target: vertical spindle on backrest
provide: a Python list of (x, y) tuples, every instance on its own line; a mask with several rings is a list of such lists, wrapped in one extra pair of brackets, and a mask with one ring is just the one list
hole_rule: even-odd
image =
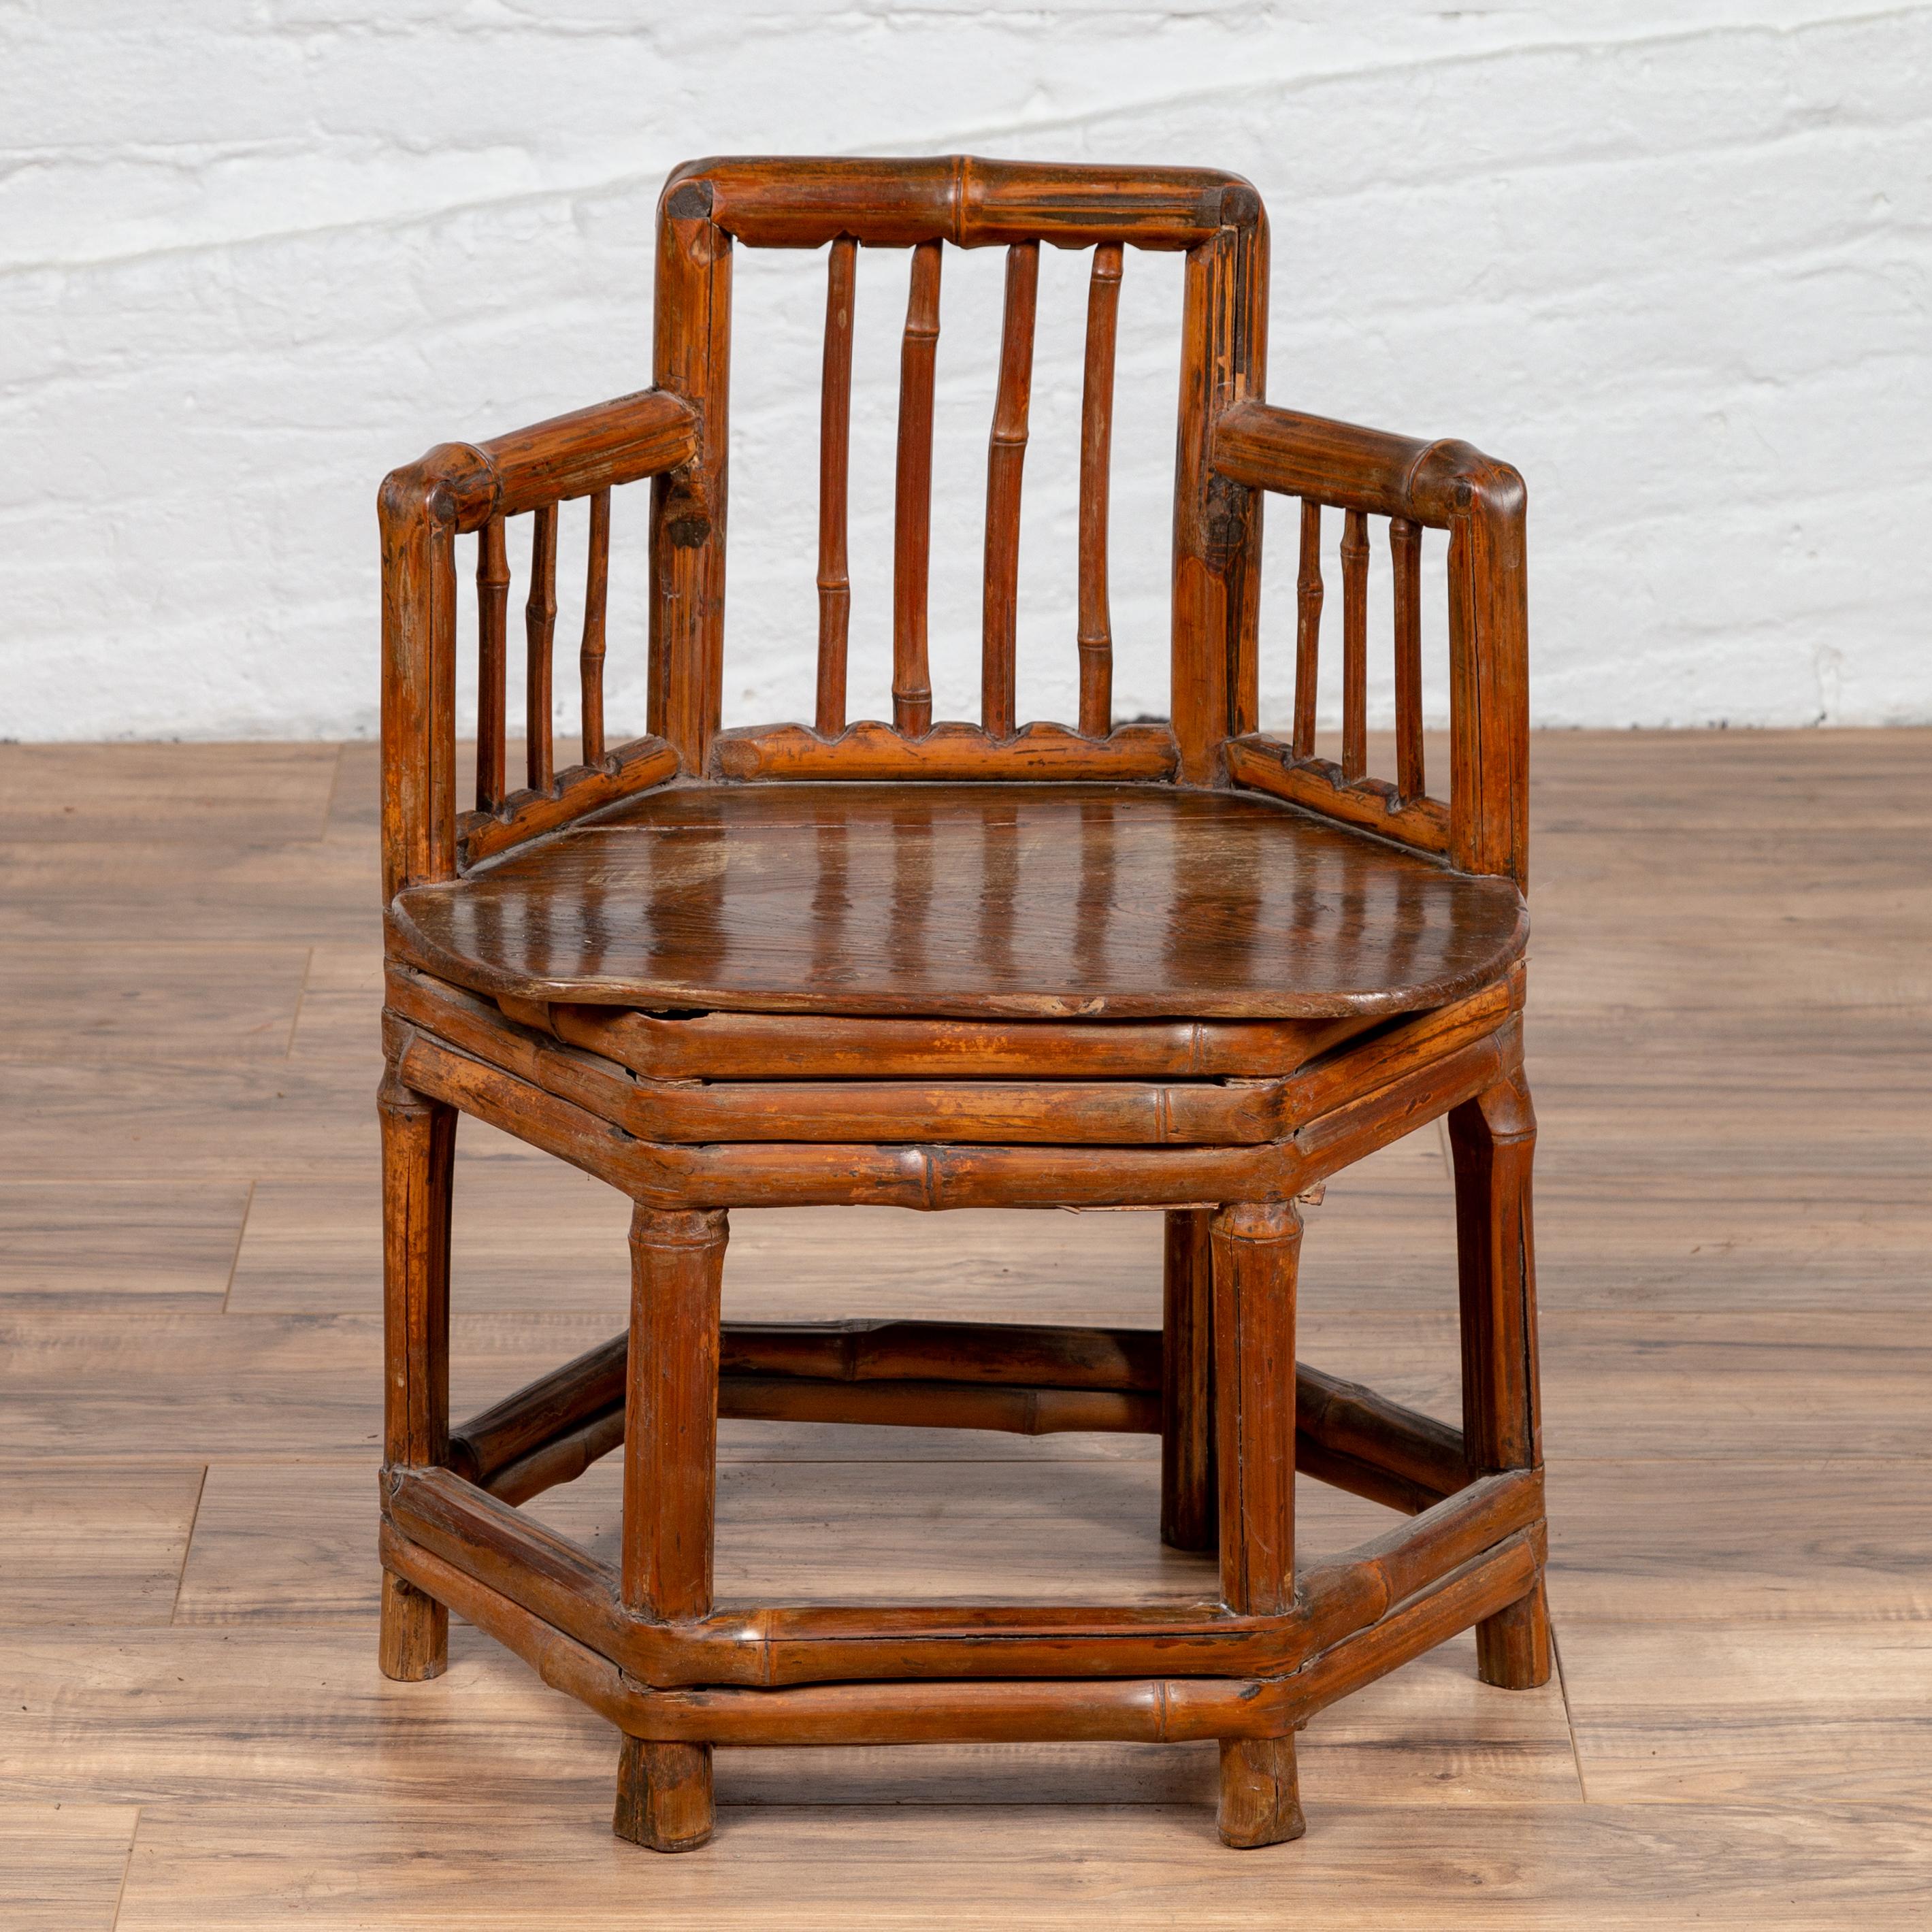
[(583, 631), (580, 654), (581, 759), (586, 765), (599, 763), (605, 753), (602, 674), (605, 656), (610, 494), (608, 487), (594, 492), (590, 498), (588, 553)]
[(1119, 292), (1124, 249), (1118, 242), (1096, 247), (1090, 280), (1082, 407), (1078, 534), (1078, 590), (1079, 729), (1089, 736), (1106, 736), (1112, 727), (1112, 648), (1108, 557), (1112, 421)]
[(476, 769), (476, 802), (478, 810), (492, 810), (502, 802), (506, 788), (506, 611), (510, 579), (502, 517), (493, 514), (478, 532), (477, 575), (479, 637), (479, 672)]
[(850, 427), (856, 242), (843, 236), (830, 244), (821, 391), (818, 572), (819, 620), (815, 728), (826, 736), (839, 734), (845, 724), (847, 655), (850, 598), (847, 547)]
[(1304, 499), (1301, 507), (1300, 549), (1297, 586), (1298, 618), (1292, 750), (1296, 759), (1311, 758), (1314, 752), (1318, 681), (1320, 620), (1324, 596), (1320, 557), (1322, 510), (1319, 503)]
[(902, 344), (896, 484), (894, 588), (894, 724), (902, 732), (922, 735), (931, 724), (932, 706), (927, 632), (934, 390), (942, 244), (936, 241), (919, 243), (913, 250), (907, 319)]
[(1340, 550), (1343, 584), (1343, 680), (1342, 771), (1345, 782), (1353, 782), (1366, 774), (1366, 574), (1370, 554), (1365, 513), (1352, 509), (1346, 513)]
[(1419, 525), (1403, 518), (1391, 518), (1389, 529), (1394, 578), (1394, 679), (1396, 742), (1397, 790), (1404, 802), (1422, 797), (1426, 790), (1422, 726), (1420, 578), (1420, 532)]
[(531, 583), (526, 606), (526, 711), (527, 784), (533, 789), (548, 790), (553, 779), (551, 656), (556, 609), (555, 592), (557, 508), (553, 503), (533, 510)]
[(1028, 437), (1038, 277), (1039, 243), (1027, 241), (1008, 249), (1002, 341), (994, 414), (989, 442), (982, 606), (982, 721), (987, 734), (997, 739), (1010, 737), (1016, 730), (1017, 586), (1022, 472)]

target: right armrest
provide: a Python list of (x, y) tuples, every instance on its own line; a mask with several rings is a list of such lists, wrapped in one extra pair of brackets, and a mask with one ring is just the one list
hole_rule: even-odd
[(1215, 424), (1211, 461), (1215, 470), (1243, 484), (1376, 514), (1444, 528), (1488, 498), (1501, 508), (1514, 508), (1522, 488), (1516, 472), (1461, 441), (1412, 439), (1250, 400), (1230, 408)]
[(1229, 408), (1214, 424), (1210, 461), (1220, 474), (1241, 485), (1448, 530), (1451, 747), (1448, 842), (1452, 862), (1466, 872), (1511, 875), (1521, 886), (1527, 876), (1528, 677), (1525, 486), (1517, 471), (1458, 440), (1422, 442), (1247, 400)]

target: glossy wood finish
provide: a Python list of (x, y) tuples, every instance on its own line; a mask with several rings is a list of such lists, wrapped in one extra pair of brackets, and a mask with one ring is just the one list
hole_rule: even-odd
[[(1473, 1625), (1486, 1680), (1532, 1691), (1550, 1671), (1522, 1060), (1525, 644), (1521, 480), (1462, 445), (1411, 443), (1266, 405), (1267, 220), (1246, 183), (1203, 171), (1021, 166), (957, 157), (930, 161), (713, 160), (674, 171), (659, 203), (654, 391), (482, 445), (445, 445), (384, 485), (385, 1190), (389, 1392), (380, 1540), (384, 1668), (405, 1679), (441, 1668), (452, 1609), (620, 1729), (616, 1833), (662, 1851), (710, 1837), (716, 1745), (1216, 1740), (1223, 1840), (1255, 1847), (1300, 1834), (1295, 1736), (1310, 1715)], [(1159, 1529), (1177, 1564), (1214, 1550), (1219, 1581), (1168, 1601), (713, 1603), (719, 1420), (793, 1430), (832, 1424), (1060, 1440), (1160, 1438)], [(1166, 1210), (1162, 1327), (721, 1322), (728, 1211), (850, 1204)], [(736, 246), (826, 248), (814, 718), (722, 730), (732, 256)], [(460, 1112), (619, 1188), (632, 1200), (631, 1325), (448, 1429), (449, 1149)], [(1456, 1156), (1465, 1402), (1462, 1429), (1294, 1359), (1300, 1212), (1334, 1174), (1446, 1116)], [(1168, 724), (1113, 726), (1107, 560), (1114, 361), (1124, 249), (1184, 254)], [(1091, 250), (1081, 424), (1077, 727), (1017, 716), (1020, 514), (1042, 244)], [(1006, 287), (987, 467), (979, 722), (933, 724), (928, 620), (940, 291), (947, 246), (1004, 248)], [(853, 301), (860, 246), (909, 250), (899, 382), (890, 724), (847, 718)], [(652, 482), (648, 735), (607, 751), (603, 713), (612, 491)], [(1286, 743), (1258, 731), (1262, 490), (1301, 498), (1294, 729)], [(590, 497), (578, 766), (555, 769), (550, 692), (560, 506)], [(1447, 797), (1425, 793), (1420, 710), (1420, 528), (1448, 530), (1451, 701)], [(483, 701), (477, 811), (455, 812), (455, 541), (477, 532)], [(501, 668), (506, 518), (529, 513), (526, 786), (506, 795)], [(1390, 519), (1397, 725), (1394, 781), (1368, 772), (1370, 518)], [(1323, 506), (1341, 510), (1342, 758), (1315, 758)], [(1408, 1520), (1297, 1574), (1297, 1472)], [(614, 1563), (524, 1511), (622, 1450), (622, 1507)]]
[[(1508, 881), (1462, 878), (1256, 798), (1148, 787), (1060, 789), (933, 785), (894, 791), (875, 787), (724, 788), (654, 792), (530, 853), (514, 853), (461, 882), (404, 893), (392, 916), (412, 954), (453, 980), (494, 995), (634, 1006), (961, 1016), (1286, 1018), (1390, 1012), (1442, 1004), (1503, 974), (1521, 950), (1526, 927), (1520, 898)], [(901, 856), (913, 839), (929, 862), (908, 875)], [(1098, 882), (1132, 880), (1131, 896)]]

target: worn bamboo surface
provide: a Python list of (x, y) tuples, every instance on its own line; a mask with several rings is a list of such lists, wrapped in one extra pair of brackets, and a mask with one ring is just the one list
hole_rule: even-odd
[[(1468, 1636), (1318, 1716), (1300, 1741), (1310, 1835), (1293, 1849), (1229, 1859), (1213, 1839), (1210, 1747), (1086, 1744), (718, 1754), (716, 1848), (648, 1867), (652, 1909), (694, 1926), (887, 1922), (914, 1898), (928, 1923), (1274, 1922), (1286, 1895), (1327, 1924), (1444, 1927), (1910, 1924), (1932, 1880), (1924, 1820), (1932, 1464), (1924, 1450), (1932, 902), (1924, 870), (1932, 733), (1546, 736), (1536, 742), (1530, 1066), (1540, 1123), (1537, 1214), (1558, 1682), (1520, 1695), (1484, 1688)], [(459, 1693), (374, 1676), (370, 1522), (378, 1412), (374, 1026), (380, 971), (368, 931), (372, 748), (0, 746), (0, 1923), (152, 1928), (365, 1923), (634, 1923), (641, 1857), (608, 1834), (613, 1733), (460, 1622), (449, 1641)], [(1160, 1546), (1155, 1438), (890, 1432), (722, 1422), (718, 1600), (1162, 1601), (1211, 1586), (1212, 1559)], [(734, 1321), (890, 1316), (1122, 1325), (1160, 1319), (1163, 1227), (1156, 1214), (921, 1215), (883, 1209), (734, 1214), (724, 1297)], [(596, 1183), (466, 1128), (459, 1148), (452, 1400), (460, 1416), (616, 1332), (628, 1306), (627, 1204)], [(1378, 1154), (1307, 1208), (1298, 1294), (1303, 1358), (1453, 1420), (1458, 1413), (1450, 1171), (1432, 1132)], [(614, 1565), (620, 1456), (532, 1510)], [(1307, 1483), (1296, 1502), (1305, 1566), (1394, 1519)]]

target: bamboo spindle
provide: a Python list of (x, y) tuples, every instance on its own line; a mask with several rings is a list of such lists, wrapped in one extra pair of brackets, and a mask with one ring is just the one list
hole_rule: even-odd
[(590, 499), (588, 559), (582, 639), (580, 652), (581, 760), (586, 765), (600, 764), (605, 752), (603, 676), (605, 655), (610, 497), (608, 487), (594, 492)]
[(982, 718), (985, 730), (994, 740), (1010, 738), (1016, 730), (1017, 586), (1022, 472), (1027, 444), (1038, 279), (1039, 243), (1026, 241), (1008, 248), (1001, 350), (994, 420), (989, 441), (982, 608)]
[(1389, 526), (1394, 580), (1394, 675), (1398, 794), (1405, 802), (1426, 795), (1421, 697), (1420, 580), (1420, 527), (1404, 518), (1393, 518)]
[(1096, 246), (1090, 280), (1082, 409), (1078, 537), (1078, 590), (1079, 729), (1088, 736), (1103, 737), (1111, 730), (1112, 650), (1108, 592), (1108, 536), (1112, 424), (1119, 295), (1124, 250), (1118, 242)]
[(1358, 780), (1366, 773), (1366, 574), (1370, 554), (1365, 513), (1352, 509), (1346, 513), (1340, 550), (1343, 584), (1343, 681), (1342, 772), (1345, 783)]
[(821, 391), (818, 571), (819, 618), (815, 728), (828, 737), (842, 731), (846, 721), (847, 657), (850, 597), (847, 546), (850, 428), (856, 242), (844, 236), (830, 244)]
[(1292, 750), (1296, 759), (1311, 758), (1314, 751), (1318, 677), (1320, 619), (1324, 595), (1320, 560), (1322, 508), (1318, 502), (1303, 500), (1297, 591), (1298, 608), (1297, 649)]
[(479, 670), (476, 793), (477, 808), (489, 812), (501, 803), (506, 788), (506, 610), (510, 578), (502, 517), (490, 517), (478, 533), (477, 575), (479, 635)]
[(532, 512), (532, 580), (526, 606), (526, 710), (527, 783), (532, 790), (548, 790), (554, 776), (552, 742), (552, 651), (556, 609), (555, 592), (557, 508), (551, 503)]
[(894, 588), (894, 724), (902, 733), (922, 736), (932, 724), (932, 700), (928, 650), (928, 608), (934, 391), (942, 244), (935, 241), (919, 243), (913, 250), (907, 319), (902, 344), (896, 484)]

